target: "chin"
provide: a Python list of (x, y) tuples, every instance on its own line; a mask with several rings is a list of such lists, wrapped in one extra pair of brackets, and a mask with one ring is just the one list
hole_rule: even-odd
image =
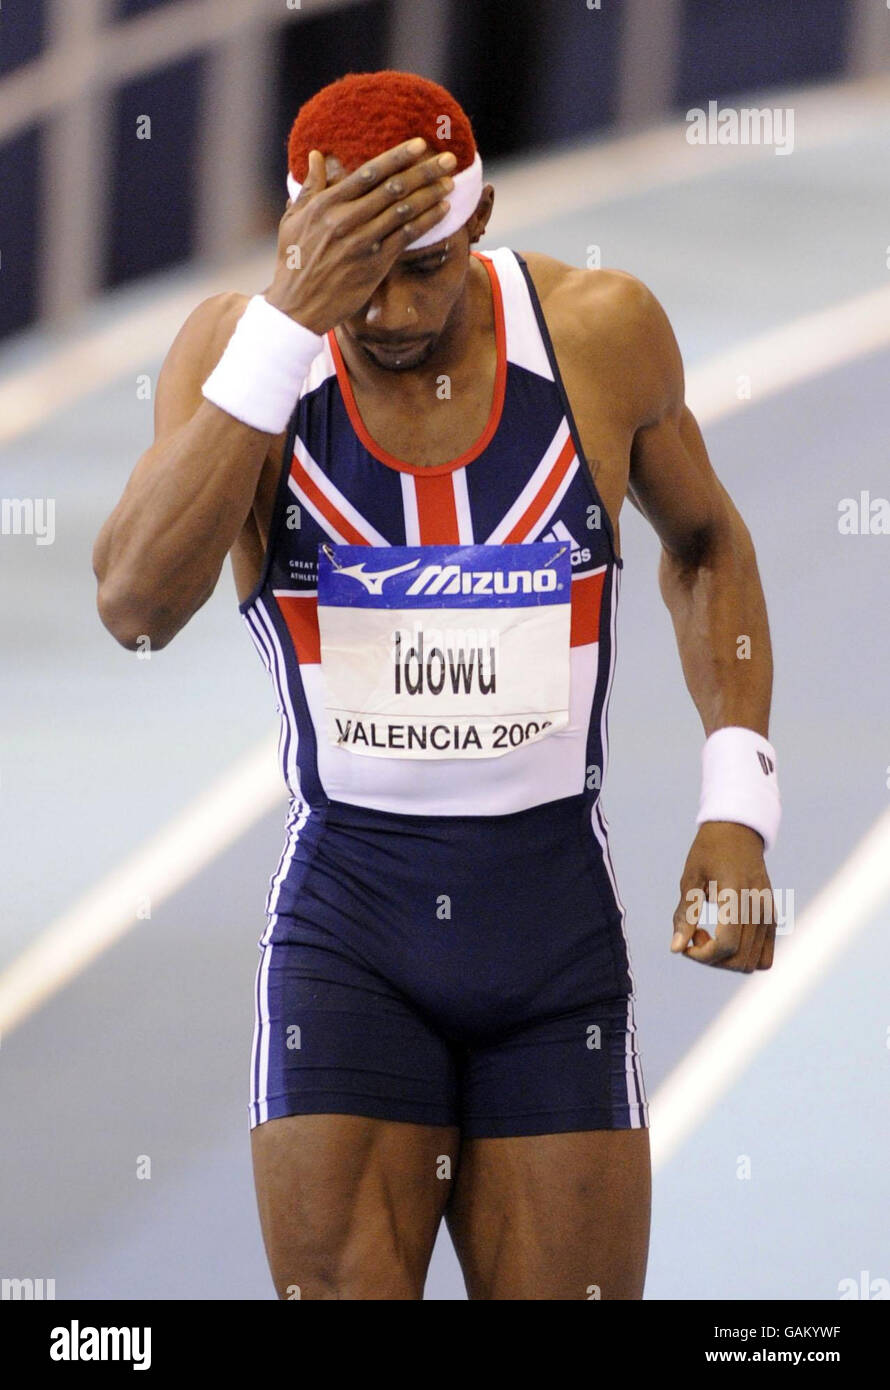
[(423, 365), (432, 356), (437, 343), (433, 340), (427, 344), (419, 351), (405, 357), (398, 361), (391, 357), (386, 358), (380, 357), (367, 346), (362, 345), (363, 350), (368, 358), (381, 370), (397, 373), (413, 370)]

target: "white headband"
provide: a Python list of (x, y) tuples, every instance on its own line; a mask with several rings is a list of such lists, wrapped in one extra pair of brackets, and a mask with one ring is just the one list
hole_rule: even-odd
[[(422, 236), (407, 246), (405, 250), (414, 250), (443, 241), (463, 227), (476, 210), (483, 190), (483, 174), (481, 158), (477, 152), (472, 165), (452, 176), (455, 188), (447, 195), (450, 206), (444, 218)], [(296, 201), (303, 187), (288, 171), (287, 180), (288, 193), (292, 201)]]

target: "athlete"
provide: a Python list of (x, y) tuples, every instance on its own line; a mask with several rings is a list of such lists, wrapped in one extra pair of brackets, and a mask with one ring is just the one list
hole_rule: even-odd
[(156, 435), (95, 544), (100, 618), (122, 645), (165, 647), (209, 597), (230, 554), (243, 617), (275, 688), (289, 806), (284, 850), (271, 881), (258, 973), (249, 1113), (259, 1213), (275, 1288), (282, 1299), (420, 1299), (439, 1222), (445, 1216), (472, 1299), (640, 1299), (648, 1249), (650, 1190), (647, 1104), (636, 1039), (633, 982), (602, 803), (619, 578), (619, 510), (627, 496), (661, 538), (661, 589), (674, 623), (686, 681), (704, 726), (702, 803), (673, 921), (672, 951), (704, 965), (746, 973), (772, 965), (774, 927), (729, 913), (706, 930), (696, 905), (711, 880), (722, 890), (769, 889), (764, 862), (780, 818), (774, 751), (767, 740), (772, 652), (751, 537), (712, 468), (685, 398), (681, 357), (664, 311), (641, 281), (621, 271), (577, 269), (540, 254), (476, 250), (494, 207), (468, 118), (447, 90), (413, 74), (386, 72), (341, 78), (302, 107), (290, 132), (288, 189), (273, 277), (262, 295), (218, 294), (194, 310), (171, 347), (156, 390)]

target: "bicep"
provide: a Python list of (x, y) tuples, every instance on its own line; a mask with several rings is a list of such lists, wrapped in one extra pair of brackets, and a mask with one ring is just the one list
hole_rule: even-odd
[(666, 552), (685, 559), (701, 553), (703, 542), (711, 542), (728, 522), (733, 508), (712, 467), (698, 423), (685, 401), (685, 376), (681, 352), (667, 314), (655, 296), (644, 286), (638, 288), (632, 321), (639, 395), (637, 403), (637, 426), (632, 439), (627, 495), (633, 506), (651, 523)]

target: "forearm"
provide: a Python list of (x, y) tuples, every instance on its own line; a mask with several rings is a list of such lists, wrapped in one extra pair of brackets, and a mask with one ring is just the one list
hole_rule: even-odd
[(97, 537), (93, 563), (99, 584), (99, 609), (103, 622), (125, 646), (134, 646), (138, 637), (147, 635), (156, 648), (166, 644), (212, 593), (226, 557), (249, 515), (261, 470), (268, 451), (270, 436), (246, 425), (206, 400), (185, 425), (147, 451), (139, 462), (118, 505)]
[(729, 725), (753, 729), (767, 737), (772, 684), (772, 656), (766, 607), (750, 534), (733, 507), (724, 520), (701, 544), (698, 555), (675, 555), (663, 549), (659, 575), (662, 594), (671, 615), (686, 683), (701, 718), (706, 735)]

